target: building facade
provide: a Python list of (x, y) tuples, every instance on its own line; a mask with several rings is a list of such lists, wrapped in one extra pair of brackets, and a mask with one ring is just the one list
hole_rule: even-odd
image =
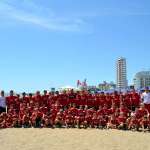
[(147, 87), (150, 87), (150, 71), (143, 71), (139, 72), (135, 75), (134, 80), (134, 85), (135, 89), (139, 89)]
[(126, 89), (128, 85), (127, 80), (127, 74), (126, 63), (126, 59), (122, 57), (121, 56), (118, 60), (117, 58), (116, 67), (116, 72), (117, 76), (116, 74), (117, 78), (117, 80), (116, 78), (117, 82), (116, 80), (117, 88), (122, 89)]
[(116, 88), (116, 84), (115, 84), (112, 82), (109, 83), (105, 81), (104, 82), (99, 84), (98, 87), (98, 89), (102, 91), (115, 90)]

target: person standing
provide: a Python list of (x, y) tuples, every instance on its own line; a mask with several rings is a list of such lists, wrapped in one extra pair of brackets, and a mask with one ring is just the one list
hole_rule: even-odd
[(141, 97), (143, 104), (144, 102), (145, 107), (148, 111), (150, 114), (150, 91), (148, 87), (147, 88), (146, 86), (145, 91), (146, 92), (142, 93)]
[(1, 91), (0, 94), (0, 115), (2, 112), (6, 112), (6, 100), (4, 91)]

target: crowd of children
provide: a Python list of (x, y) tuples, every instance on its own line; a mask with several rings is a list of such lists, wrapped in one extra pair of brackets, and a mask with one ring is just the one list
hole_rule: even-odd
[[(100, 93), (92, 94), (87, 91), (82, 91), (74, 92), (73, 90), (61, 93), (57, 92), (49, 92), (49, 93), (45, 90), (42, 95), (38, 90), (34, 95), (30, 94), (22, 93), (22, 95), (14, 95), (14, 91), (10, 91), (10, 95), (5, 98), (7, 107), (6, 112), (2, 111), (0, 114), (0, 128), (32, 128), (30, 127), (39, 128), (88, 128), (111, 129), (134, 130), (141, 130), (145, 131), (150, 129), (150, 111), (145, 106), (142, 102), (141, 95), (134, 90), (124, 93), (119, 92), (109, 93)], [(4, 97), (4, 91), (3, 94)]]

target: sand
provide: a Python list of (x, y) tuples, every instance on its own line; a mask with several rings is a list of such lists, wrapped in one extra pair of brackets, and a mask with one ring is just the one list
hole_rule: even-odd
[(150, 133), (142, 133), (126, 131), (111, 130), (107, 130), (89, 129), (86, 130), (82, 129), (2, 129), (4, 130), (0, 130), (0, 150), (150, 150)]

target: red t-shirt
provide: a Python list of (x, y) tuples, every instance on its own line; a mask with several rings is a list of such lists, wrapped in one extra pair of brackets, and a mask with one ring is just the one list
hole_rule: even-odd
[(94, 106), (94, 97), (92, 95), (88, 95), (87, 98), (87, 106), (91, 106), (90, 107)]
[(9, 106), (15, 104), (15, 98), (16, 100), (17, 96), (8, 96), (7, 98), (6, 96), (6, 100), (7, 106)]
[(66, 94), (61, 94), (60, 97), (60, 103), (62, 106), (66, 106), (68, 103), (68, 98)]
[(129, 112), (129, 110), (125, 107), (122, 108), (121, 109), (120, 107), (119, 112), (123, 112), (126, 117)]
[(131, 95), (130, 94), (126, 94), (124, 98), (124, 104), (128, 107), (130, 107), (132, 104), (131, 99)]
[(68, 111), (68, 114), (70, 114), (74, 117), (78, 115), (78, 109), (72, 107), (72, 109), (71, 107)]
[(115, 105), (115, 106), (119, 107), (120, 105), (120, 100), (119, 95), (115, 95), (112, 99), (112, 101)]
[(36, 95), (38, 96), (34, 96), (34, 102), (37, 103), (41, 104), (42, 103), (42, 99), (41, 95)]
[(146, 109), (141, 110), (143, 109), (139, 109), (136, 113), (136, 117), (139, 119), (143, 117), (145, 117), (143, 116), (148, 114), (148, 113)]
[(104, 105), (105, 103), (106, 105), (106, 96), (104, 95), (100, 95), (99, 101), (99, 105), (103, 107)]
[(130, 122), (131, 125), (138, 125), (139, 123), (138, 119), (131, 119)]
[(103, 109), (99, 109), (101, 110), (97, 110), (97, 115), (99, 116), (103, 116), (104, 114), (104, 113)]
[(117, 120), (119, 124), (124, 123), (126, 123), (126, 119), (128, 119), (124, 116), (123, 118), (123, 116), (119, 116), (117, 119)]
[(48, 100), (49, 96), (50, 95), (44, 95), (43, 94), (42, 99), (43, 104), (47, 105)]
[(138, 93), (132, 93), (131, 95), (131, 99), (132, 105), (136, 106), (137, 108), (139, 106), (140, 102), (140, 95), (139, 97)]
[(83, 116), (81, 117), (85, 116), (85, 110), (79, 109), (78, 110), (78, 116)]
[(109, 110), (109, 114), (115, 114), (116, 110), (116, 108), (110, 108)]

